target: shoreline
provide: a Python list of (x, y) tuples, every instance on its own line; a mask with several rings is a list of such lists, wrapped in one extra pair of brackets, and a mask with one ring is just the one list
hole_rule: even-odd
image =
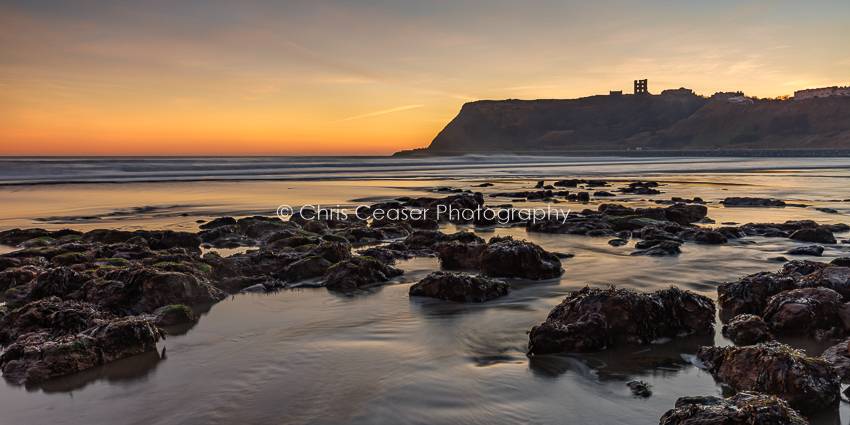
[(606, 156), (641, 157), (732, 157), (751, 158), (755, 157), (770, 158), (788, 158), (829, 157), (850, 157), (850, 149), (754, 149), (682, 150), (656, 150), (652, 149), (640, 150), (595, 150), (591, 151), (577, 150), (477, 150), (431, 151), (426, 148), (421, 149), (405, 150), (394, 153), (392, 157), (427, 156), (462, 156), (466, 155), (499, 156), (513, 155), (520, 156), (561, 156), (568, 157), (572, 156), (581, 157)]

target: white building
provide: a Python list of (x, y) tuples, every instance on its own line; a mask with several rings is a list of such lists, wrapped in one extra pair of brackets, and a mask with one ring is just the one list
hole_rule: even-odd
[(842, 87), (835, 86), (831, 87), (819, 88), (795, 91), (794, 96), (794, 100), (798, 100), (815, 98), (838, 97), (843, 97), (850, 96), (850, 86)]

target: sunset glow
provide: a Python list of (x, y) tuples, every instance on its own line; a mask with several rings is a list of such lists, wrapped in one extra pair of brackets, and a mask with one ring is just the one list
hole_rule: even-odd
[(788, 2), (603, 1), (471, 2), (283, 2), (4, 2), (0, 7), (0, 155), (71, 155), (382, 154), (426, 146), (466, 102), (482, 99), (574, 98), (623, 90), (630, 94), (632, 79), (648, 78), (651, 93), (682, 86), (704, 95), (736, 89), (758, 97), (774, 97), (810, 87), (848, 85), (850, 73), (850, 3), (844, 1)]

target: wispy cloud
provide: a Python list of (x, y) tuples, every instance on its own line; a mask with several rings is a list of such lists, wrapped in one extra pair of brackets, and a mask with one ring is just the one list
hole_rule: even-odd
[(377, 111), (372, 113), (356, 116), (347, 118), (337, 121), (331, 123), (336, 123), (358, 119), (368, 117), (386, 114), (401, 111), (426, 106), (424, 105), (409, 105), (383, 110)]

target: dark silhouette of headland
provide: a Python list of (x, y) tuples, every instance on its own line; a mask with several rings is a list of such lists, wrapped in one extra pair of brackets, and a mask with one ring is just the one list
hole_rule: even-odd
[(426, 148), (397, 152), (396, 156), (423, 155), (501, 154), (673, 156), (850, 156), (850, 87), (831, 87), (796, 91), (794, 96), (771, 99), (748, 97), (742, 92), (719, 92), (709, 97), (698, 95), (686, 88), (664, 90), (658, 95), (650, 94), (648, 80), (634, 80), (633, 95), (611, 90), (609, 94), (576, 99), (506, 100), (499, 101), (485, 100), (467, 103)]

